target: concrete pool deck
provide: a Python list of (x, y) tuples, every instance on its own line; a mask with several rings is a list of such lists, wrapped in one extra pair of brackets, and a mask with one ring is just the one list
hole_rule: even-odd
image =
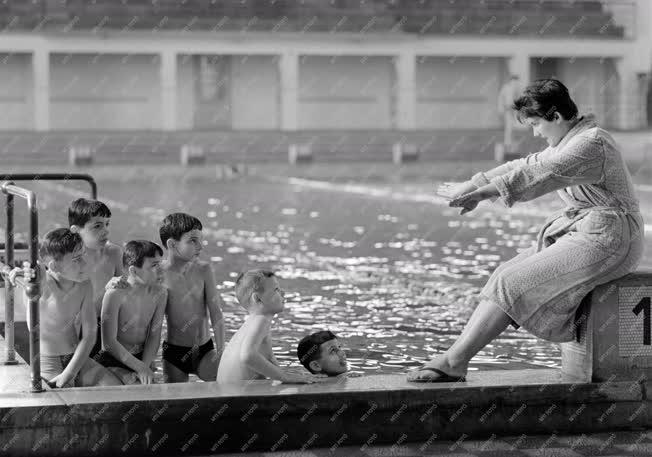
[(213, 382), (101, 388), (80, 388), (29, 393), (28, 367), (24, 364), (0, 367), (0, 374), (7, 389), (0, 396), (0, 452), (12, 455), (116, 455), (142, 455), (151, 453), (159, 455), (187, 455), (313, 449), (337, 446), (397, 444), (433, 440), (458, 440), (460, 436), (477, 437), (554, 433), (577, 433), (624, 429), (631, 430), (651, 426), (648, 392), (652, 382), (577, 383), (563, 377), (560, 370), (544, 368), (472, 371), (465, 383), (427, 384), (408, 383), (403, 374), (373, 375), (308, 385), (287, 385), (264, 381), (253, 381), (243, 385), (221, 386)]

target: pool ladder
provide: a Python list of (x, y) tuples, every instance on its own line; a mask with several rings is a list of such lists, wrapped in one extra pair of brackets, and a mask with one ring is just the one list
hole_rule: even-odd
[[(5, 325), (6, 359), (3, 364), (10, 365), (17, 364), (15, 347), (14, 292), (14, 286), (8, 280), (7, 276), (14, 266), (14, 260), (15, 249), (27, 250), (30, 265), (33, 270), (37, 268), (39, 240), (37, 197), (36, 192), (15, 185), (13, 181), (28, 181), (57, 180), (62, 181), (79, 180), (88, 182), (91, 188), (90, 194), (92, 199), (97, 199), (97, 185), (94, 179), (90, 175), (73, 173), (22, 173), (0, 175), (3, 181), (0, 188), (6, 196), (6, 218), (4, 250), (5, 250), (4, 262), (0, 262), (0, 273), (4, 282), (5, 292)], [(36, 277), (26, 281), (22, 278), (16, 278), (16, 284), (23, 288), (28, 299), (29, 317), (29, 345), (31, 388), (31, 392), (44, 392), (40, 372), (40, 340), (39, 317), (39, 301), (41, 293), (39, 284)], [(14, 200), (16, 196), (26, 201), (29, 214), (29, 238), (27, 243), (14, 243)]]

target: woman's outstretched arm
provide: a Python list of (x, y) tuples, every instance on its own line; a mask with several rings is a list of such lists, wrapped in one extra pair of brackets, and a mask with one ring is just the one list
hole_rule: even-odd
[(495, 185), (503, 201), (508, 208), (518, 201), (528, 201), (553, 191), (576, 185), (599, 183), (603, 178), (603, 171), (605, 158), (604, 147), (600, 138), (578, 135), (560, 150), (552, 150), (545, 154), (539, 154), (532, 162), (492, 179), (491, 183)]
[(546, 152), (548, 148), (544, 150), (536, 153), (530, 154), (526, 157), (517, 159), (507, 162), (487, 171), (477, 173), (471, 177), (470, 181), (478, 187), (481, 187), (488, 184), (493, 178), (500, 176), (527, 165), (538, 161), (538, 156)]

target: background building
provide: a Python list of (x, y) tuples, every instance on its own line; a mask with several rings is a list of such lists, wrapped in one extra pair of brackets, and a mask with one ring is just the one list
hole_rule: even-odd
[(652, 66), (652, 6), (648, 0), (293, 0), (122, 0), (12, 0), (0, 4), (0, 76), (0, 130), (12, 132), (121, 132), (144, 131), (183, 132), (303, 132), (348, 131), (409, 132), (462, 130), (495, 131), (502, 123), (495, 104), (500, 85), (515, 73), (524, 82), (553, 75), (566, 83), (583, 110), (593, 112), (604, 126), (622, 130), (647, 129), (651, 122), (650, 70)]

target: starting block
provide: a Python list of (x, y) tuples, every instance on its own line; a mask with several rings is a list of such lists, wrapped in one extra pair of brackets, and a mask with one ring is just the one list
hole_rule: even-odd
[(288, 150), (288, 160), (290, 164), (304, 163), (308, 163), (313, 161), (313, 157), (312, 148), (310, 144), (290, 144)]
[(71, 145), (68, 149), (68, 160), (70, 165), (77, 166), (87, 166), (93, 164), (94, 149), (89, 145)]
[(204, 149), (201, 145), (191, 144), (185, 144), (181, 146), (180, 155), (180, 160), (181, 164), (185, 166), (192, 165), (200, 165), (206, 163), (206, 157)]
[(561, 344), (562, 360), (562, 374), (582, 382), (639, 381), (647, 379), (652, 380), (652, 272), (636, 272), (598, 287), (584, 299), (576, 315), (576, 341)]
[(418, 148), (415, 144), (407, 143), (399, 142), (401, 143), (394, 143), (392, 149), (392, 157), (393, 163), (398, 165), (403, 163), (410, 162), (414, 162), (418, 160), (419, 155)]

